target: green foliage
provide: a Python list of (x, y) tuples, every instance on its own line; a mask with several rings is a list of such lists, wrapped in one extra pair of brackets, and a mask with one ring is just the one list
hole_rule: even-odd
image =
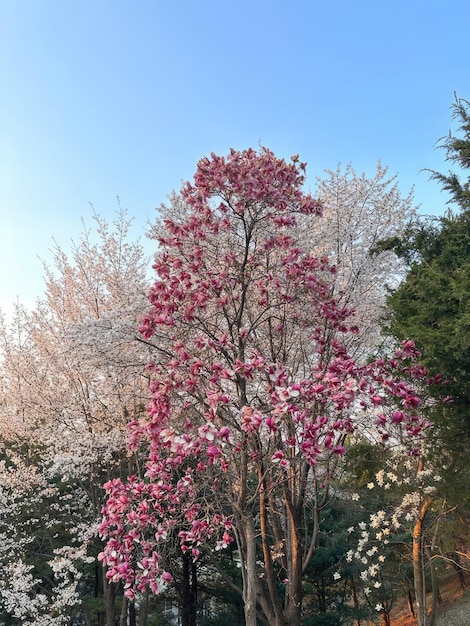
[[(455, 203), (460, 210), (449, 211), (441, 218), (422, 218), (409, 224), (403, 237), (380, 242), (375, 252), (388, 249), (396, 252), (408, 265), (407, 278), (388, 296), (388, 313), (384, 331), (397, 340), (413, 339), (422, 354), (422, 360), (432, 376), (440, 373), (443, 383), (431, 386), (431, 392), (437, 401), (430, 407), (430, 418), (436, 425), (429, 443), (426, 462), (434, 466), (442, 479), (435, 495), (445, 509), (458, 506), (459, 515), (465, 516), (470, 502), (470, 471), (467, 460), (470, 440), (470, 185), (470, 105), (468, 101), (457, 98), (453, 107), (454, 118), (459, 122), (457, 135), (450, 133), (437, 144), (446, 151), (447, 160), (459, 170), (445, 174), (432, 171), (432, 178), (441, 182), (443, 189), (451, 194), (449, 202)], [(447, 518), (440, 525), (440, 543), (450, 551), (457, 541), (452, 529), (453, 522)]]
[[(348, 499), (337, 497), (331, 499), (327, 506), (321, 511), (321, 531), (318, 544), (311, 562), (305, 574), (303, 584), (304, 600), (302, 624), (315, 626), (319, 624), (325, 626), (345, 624), (354, 618), (363, 618), (370, 613), (367, 606), (354, 607), (352, 600), (352, 587), (360, 586), (358, 563), (348, 563), (345, 559), (345, 554), (348, 548), (354, 548), (357, 540), (350, 535), (350, 528), (363, 518), (364, 512)], [(337, 579), (337, 572), (341, 577)]]
[[(439, 140), (438, 146), (446, 151), (446, 160), (464, 170), (470, 169), (470, 102), (460, 98), (455, 94), (455, 101), (452, 107), (453, 117), (460, 124), (458, 128), (460, 135), (456, 136), (451, 133)], [(449, 202), (456, 202), (462, 209), (470, 209), (470, 187), (468, 181), (462, 182), (461, 178), (455, 171), (451, 171), (446, 175), (430, 169), (432, 178), (440, 182), (444, 190), (449, 192), (451, 197)]]
[(470, 501), (470, 474), (466, 462), (467, 450), (470, 439), (470, 194), (468, 177), (470, 165), (470, 105), (468, 101), (457, 98), (453, 107), (454, 118), (459, 120), (458, 137), (451, 133), (440, 141), (439, 146), (446, 150), (448, 160), (460, 169), (460, 173), (451, 172), (447, 175), (432, 172), (432, 177), (441, 182), (444, 189), (450, 193), (450, 201), (458, 204), (460, 212), (449, 212), (441, 218), (423, 219), (410, 223), (403, 237), (382, 242), (377, 249), (392, 249), (408, 263), (408, 272), (405, 280), (388, 297), (389, 316), (386, 325), (387, 332), (398, 340), (412, 338), (423, 354), (423, 361), (432, 375), (440, 374), (446, 382), (433, 388), (433, 394), (439, 401), (451, 396), (452, 403), (437, 403), (432, 411), (432, 418), (436, 425), (430, 453), (439, 460), (444, 476), (443, 489), (453, 502)]
[(423, 359), (432, 373), (440, 373), (449, 380), (450, 386), (444, 393), (455, 395), (470, 400), (467, 384), (470, 378), (470, 215), (466, 212), (458, 216), (449, 215), (442, 219), (439, 233), (435, 237), (434, 250), (420, 250), (421, 260), (412, 264), (406, 279), (389, 297), (388, 302), (392, 314), (388, 330), (399, 339), (412, 337), (423, 354)]
[(104, 613), (105, 609), (105, 605), (104, 598), (101, 596), (96, 597), (90, 596), (85, 596), (82, 600), (83, 603), (88, 609), (91, 613)]
[(460, 500), (463, 494), (462, 485), (470, 484), (466, 461), (466, 452), (470, 438), (470, 211), (465, 210), (460, 214), (448, 214), (439, 220), (437, 230), (433, 222), (427, 237), (423, 236), (424, 223), (416, 238), (408, 243), (418, 258), (411, 263), (406, 280), (389, 296), (388, 303), (391, 312), (387, 331), (397, 339), (412, 338), (423, 354), (423, 360), (432, 375), (441, 374), (446, 383), (435, 386), (432, 391), (436, 398), (441, 400), (448, 396), (452, 396), (452, 403), (437, 403), (432, 411), (432, 418), (436, 425), (432, 447), (434, 456), (439, 456), (448, 478), (444, 483), (448, 496), (453, 490)]
[(362, 441), (349, 448), (346, 457), (348, 472), (348, 476), (353, 478), (358, 488), (362, 488), (373, 479), (375, 475), (383, 466), (383, 449), (366, 441)]

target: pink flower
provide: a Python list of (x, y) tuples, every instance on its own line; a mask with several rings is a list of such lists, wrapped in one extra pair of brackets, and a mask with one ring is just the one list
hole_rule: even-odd
[(252, 433), (258, 430), (262, 421), (262, 416), (259, 412), (248, 406), (244, 406), (241, 411), (241, 427), (244, 431), (248, 433)]
[(217, 446), (213, 445), (212, 445), (208, 447), (207, 452), (209, 459), (209, 463), (213, 463), (221, 454), (221, 452)]

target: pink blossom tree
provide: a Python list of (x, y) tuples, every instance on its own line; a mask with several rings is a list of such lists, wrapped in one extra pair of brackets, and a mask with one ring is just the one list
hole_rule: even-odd
[(335, 271), (326, 258), (313, 253), (304, 234), (321, 219), (322, 204), (303, 191), (305, 166), (294, 156), (290, 164), (266, 150), (231, 151), (227, 158), (212, 155), (199, 161), (194, 181), (183, 188), (181, 199), (167, 212), (159, 230), (159, 249), (154, 266), (157, 278), (150, 292), (151, 311), (143, 318), (140, 331), (154, 349), (154, 357), (148, 368), (151, 380), (147, 415), (129, 422), (128, 449), (147, 456), (143, 471), (125, 480), (113, 479), (105, 485), (108, 497), (100, 530), (107, 543), (100, 557), (112, 582), (123, 581), (126, 596), (131, 599), (148, 588), (156, 594), (172, 577), (160, 564), (166, 540), (177, 533), (182, 552), (197, 560), (203, 552), (215, 555), (235, 542), (240, 566), (246, 625), (256, 626), (258, 616), (272, 626), (300, 625), (302, 616), (302, 576), (314, 552), (320, 530), (319, 513), (346, 452), (349, 439), (358, 429), (386, 442), (392, 434), (415, 438), (430, 425), (415, 413), (419, 400), (409, 379), (421, 379), (426, 372), (414, 362), (418, 354), (410, 341), (390, 358), (359, 364), (344, 348), (347, 339), (359, 331), (350, 321), (352, 312), (334, 298), (331, 279)]

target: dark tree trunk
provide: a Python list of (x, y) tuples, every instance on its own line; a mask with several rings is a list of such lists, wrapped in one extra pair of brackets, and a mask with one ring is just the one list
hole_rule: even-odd
[(381, 626), (391, 626), (390, 616), (388, 612), (384, 611), (381, 614)]
[[(133, 602), (129, 603), (128, 611), (129, 617), (129, 626), (136, 626), (137, 622), (136, 621), (136, 609), (135, 604), (136, 603)], [(145, 622), (144, 625), (145, 626)]]
[(412, 552), (413, 558), (414, 585), (416, 601), (416, 610), (418, 626), (426, 626), (427, 617), (426, 608), (426, 594), (425, 583), (424, 560), (424, 548), (423, 544), (424, 538), (424, 520), (432, 500), (431, 498), (427, 498), (422, 504), (413, 529), (413, 550)]
[(466, 582), (463, 569), (462, 568), (460, 564), (460, 558), (458, 554), (455, 554), (453, 560), (453, 566), (458, 576), (460, 585), (462, 590), (465, 590), (466, 586)]
[(139, 611), (138, 626), (146, 626), (147, 622), (148, 611), (149, 599), (149, 590), (147, 589), (144, 593), (139, 607)]
[(197, 626), (197, 567), (189, 554), (184, 554), (182, 557), (182, 599), (181, 622), (182, 626)]
[[(359, 603), (356, 590), (354, 579), (351, 579), (351, 592), (353, 603), (354, 608), (358, 613), (359, 609)], [(357, 616), (354, 621), (354, 626), (361, 626), (361, 622), (359, 618)]]
[(120, 617), (119, 626), (127, 626), (128, 608), (129, 602), (126, 596), (123, 596)]
[(440, 590), (439, 589), (437, 576), (432, 557), (432, 553), (430, 548), (426, 547), (425, 551), (429, 563), (431, 579), (432, 591), (431, 616), (429, 622), (429, 626), (435, 626), (436, 622), (437, 614), (437, 606), (438, 602), (441, 602)]
[(414, 618), (416, 617), (413, 602), (412, 594), (411, 590), (408, 586), (407, 589), (407, 602), (409, 611), (412, 617)]
[(103, 574), (103, 588), (105, 603), (105, 626), (116, 626), (115, 612), (115, 608), (117, 591), (117, 584), (108, 582), (107, 578)]

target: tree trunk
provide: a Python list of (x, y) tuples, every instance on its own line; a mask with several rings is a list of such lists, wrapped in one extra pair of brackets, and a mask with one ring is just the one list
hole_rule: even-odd
[(85, 626), (94, 626), (92, 617), (91, 613), (89, 609), (86, 605), (82, 604), (82, 613)]
[(423, 543), (424, 537), (423, 533), (424, 527), (424, 520), (432, 500), (431, 498), (427, 498), (422, 504), (413, 529), (413, 546), (412, 551), (415, 595), (416, 599), (416, 609), (418, 626), (426, 626), (426, 598), (425, 577), (423, 552), (424, 554)]
[(148, 611), (149, 599), (149, 590), (147, 589), (143, 594), (141, 601), (139, 605), (139, 609), (138, 626), (146, 626), (147, 622)]
[(286, 626), (300, 626), (301, 620), (302, 596), (302, 555), (301, 544), (299, 538), (299, 516), (288, 506), (288, 516), (286, 544), (286, 550), (288, 566), (288, 579), (286, 591), (285, 610), (285, 622)]
[(390, 616), (388, 612), (384, 611), (381, 614), (381, 626), (391, 626)]
[[(359, 610), (359, 603), (356, 590), (355, 583), (353, 578), (351, 578), (351, 592), (353, 603), (354, 610), (358, 612)], [(359, 618), (360, 617), (356, 617), (354, 621), (354, 626), (361, 626), (361, 622)]]
[(105, 575), (103, 575), (103, 587), (105, 602), (105, 610), (106, 626), (116, 626), (115, 615), (115, 603), (117, 592), (117, 586), (115, 583), (109, 582)]
[(414, 608), (411, 590), (408, 586), (407, 589), (407, 600), (408, 608), (410, 615), (414, 618), (416, 617)]
[(463, 569), (462, 568), (460, 564), (460, 559), (459, 555), (455, 552), (453, 562), (453, 566), (458, 576), (460, 585), (462, 590), (465, 590), (466, 586), (466, 582)]
[(128, 625), (131, 626), (136, 626), (137, 623), (136, 618), (136, 607), (134, 602), (130, 602), (128, 608), (129, 618)]
[[(260, 505), (260, 521), (261, 539), (264, 561), (265, 577), (267, 585), (270, 602), (272, 609), (273, 615), (266, 615), (269, 624), (279, 624), (283, 625), (284, 621), (283, 607), (278, 589), (271, 550), (273, 549), (270, 544), (276, 536), (276, 529), (273, 533), (273, 539), (270, 540), (268, 529), (268, 519), (267, 488), (264, 479), (264, 472), (262, 467), (259, 467), (258, 473), (260, 484), (264, 486), (260, 491), (259, 501)], [(263, 602), (261, 601), (261, 608), (264, 610)]]
[(257, 587), (258, 583), (256, 565), (256, 538), (253, 517), (249, 513), (244, 515), (244, 532), (246, 540), (246, 562), (241, 565), (245, 568), (244, 586), (243, 591), (245, 622), (245, 626), (257, 626)]
[(432, 553), (430, 548), (426, 546), (425, 550), (427, 559), (429, 563), (431, 579), (432, 591), (432, 595), (431, 616), (429, 622), (429, 626), (435, 626), (436, 622), (437, 612), (437, 604), (440, 599), (440, 595), (437, 576), (436, 572), (432, 558)]
[(181, 626), (196, 626), (197, 597), (197, 572), (196, 565), (189, 554), (184, 554), (182, 557), (182, 599), (181, 622)]
[(317, 593), (317, 597), (319, 612), (324, 613), (326, 613), (326, 605), (325, 590), (323, 581), (314, 583), (316, 588)]
[(128, 606), (129, 602), (126, 596), (123, 595), (122, 602), (120, 617), (119, 626), (127, 626)]

